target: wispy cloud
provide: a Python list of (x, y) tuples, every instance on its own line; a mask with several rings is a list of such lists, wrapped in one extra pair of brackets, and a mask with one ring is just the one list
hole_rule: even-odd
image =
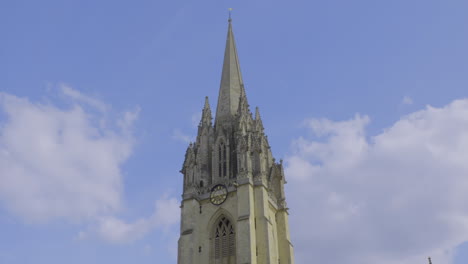
[(175, 140), (183, 142), (188, 144), (189, 143), (194, 141), (194, 138), (190, 137), (189, 135), (185, 134), (181, 131), (178, 129), (174, 129), (172, 134), (172, 138)]
[(179, 222), (180, 213), (178, 201), (174, 198), (167, 198), (165, 199), (157, 200), (155, 203), (155, 212), (149, 217), (139, 219), (132, 223), (128, 223), (115, 217), (110, 217), (102, 218), (99, 222), (98, 233), (102, 239), (114, 243), (127, 243), (141, 238), (154, 229), (166, 230), (167, 232), (175, 224)]
[(409, 105), (413, 104), (413, 100), (412, 98), (408, 96), (404, 96), (402, 100), (402, 104), (405, 105)]
[(101, 101), (95, 98), (86, 95), (66, 84), (62, 83), (59, 86), (59, 87), (62, 93), (70, 98), (75, 100), (78, 102), (87, 104), (101, 111), (102, 112), (104, 112), (109, 109), (109, 105), (108, 105)]
[(202, 111), (198, 112), (197, 112), (192, 115), (191, 120), (192, 127), (197, 128), (200, 122), (202, 115)]
[(373, 264), (406, 264), (424, 261), (430, 254), (441, 263), (450, 263), (454, 248), (468, 239), (468, 191), (468, 131), (468, 99), (455, 101), (442, 108), (430, 107), (403, 117), (382, 133), (372, 137), (366, 136), (366, 126), (370, 121), (368, 117), (357, 115), (349, 120), (337, 122), (325, 119), (310, 119), (305, 122), (317, 138), (301, 137), (294, 141), (292, 154), (286, 159), (286, 175), (288, 179), (288, 199), (291, 210), (291, 226), (297, 261), (305, 263), (312, 258), (321, 263)]

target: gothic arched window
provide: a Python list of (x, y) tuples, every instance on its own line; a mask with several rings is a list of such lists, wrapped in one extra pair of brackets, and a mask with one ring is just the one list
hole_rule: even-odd
[(235, 263), (236, 251), (236, 245), (235, 230), (233, 225), (229, 219), (224, 216), (221, 216), (220, 220), (216, 223), (214, 235), (214, 253), (215, 263)]
[(219, 177), (225, 177), (227, 173), (226, 149), (226, 146), (222, 141), (219, 145), (218, 150), (218, 160), (219, 162), (218, 167), (219, 173)]

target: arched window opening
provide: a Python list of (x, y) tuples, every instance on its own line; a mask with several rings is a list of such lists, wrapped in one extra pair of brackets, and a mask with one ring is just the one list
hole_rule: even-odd
[[(234, 227), (230, 221), (226, 217), (222, 216), (217, 224), (216, 222), (214, 237), (214, 255), (216, 262), (214, 263), (235, 263), (236, 240), (235, 239), (235, 231)], [(227, 260), (229, 262), (223, 262)]]
[(204, 185), (203, 181), (200, 181), (200, 184), (199, 184), (201, 188), (205, 186)]

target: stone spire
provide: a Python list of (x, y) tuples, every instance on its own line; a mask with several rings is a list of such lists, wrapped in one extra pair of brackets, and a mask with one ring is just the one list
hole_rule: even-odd
[(228, 31), (222, 73), (221, 81), (217, 106), (215, 123), (217, 124), (226, 120), (232, 120), (236, 113), (238, 108), (240, 95), (243, 88), (243, 83), (234, 37), (232, 29), (231, 19), (229, 19)]

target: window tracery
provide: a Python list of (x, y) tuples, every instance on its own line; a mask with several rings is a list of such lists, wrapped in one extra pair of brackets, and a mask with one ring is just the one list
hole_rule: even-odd
[[(235, 236), (235, 230), (233, 225), (230, 220), (225, 217), (226, 216), (221, 216), (220, 220), (216, 223), (214, 235), (214, 257), (216, 261), (215, 263), (234, 263), (235, 259), (236, 243)], [(230, 262), (224, 262), (228, 260)]]

